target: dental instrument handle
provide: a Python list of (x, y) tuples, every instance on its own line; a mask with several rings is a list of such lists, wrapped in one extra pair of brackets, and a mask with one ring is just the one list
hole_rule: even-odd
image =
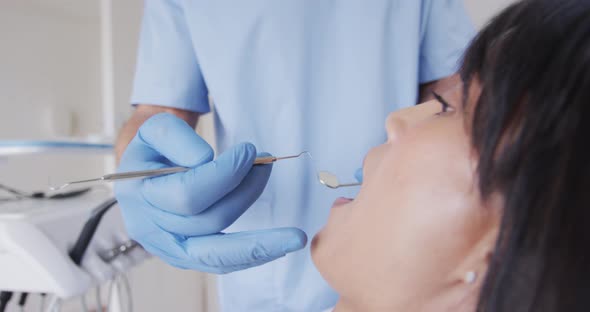
[(265, 157), (260, 157), (256, 158), (253, 164), (253, 165), (257, 165), (268, 164), (272, 163), (278, 160), (277, 157), (271, 156), (267, 156)]
[[(185, 167), (180, 166), (176, 167), (164, 168), (161, 169), (145, 170), (128, 172), (109, 174), (103, 176), (101, 180), (109, 181), (112, 180), (131, 179), (145, 177), (152, 177), (188, 171), (191, 167)], [(277, 158), (270, 156), (268, 157), (260, 157), (256, 158), (253, 164), (254, 165), (266, 164), (271, 163), (277, 160)]]
[[(69, 186), (75, 184), (79, 184), (93, 182), (122, 180), (127, 179), (132, 179), (148, 177), (152, 177), (188, 171), (191, 167), (176, 166), (178, 167), (162, 168), (158, 169), (134, 171), (109, 174), (93, 179), (69, 182), (57, 187), (50, 187), (50, 191), (60, 191)], [(303, 152), (297, 155), (281, 157), (268, 156), (262, 157), (257, 157), (254, 161), (253, 165), (260, 165), (269, 164), (279, 160), (301, 157), (301, 155), (306, 154), (310, 156), (309, 152)]]
[[(109, 181), (112, 180), (129, 179), (145, 177), (151, 177), (187, 171), (192, 168), (186, 167), (180, 167), (174, 167), (151, 170), (147, 170), (128, 172), (109, 174), (103, 176), (99, 179), (101, 180)], [(255, 159), (253, 165), (258, 165), (269, 164), (279, 160), (294, 158), (299, 157), (304, 154), (310, 154), (307, 152), (303, 152), (298, 155), (279, 157), (270, 156), (258, 157)]]
[(178, 166), (180, 167), (160, 168), (162, 169), (145, 170), (128, 172), (109, 174), (103, 176), (101, 180), (109, 181), (114, 180), (129, 179), (145, 177), (152, 177), (156, 176), (169, 174), (183, 172), (187, 171), (192, 168), (186, 167), (182, 167)]

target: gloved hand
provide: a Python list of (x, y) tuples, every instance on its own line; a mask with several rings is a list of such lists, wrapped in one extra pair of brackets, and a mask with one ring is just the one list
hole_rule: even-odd
[(170, 114), (157, 114), (145, 122), (127, 148), (120, 163), (119, 172), (162, 168), (172, 166), (184, 166), (193, 168), (185, 172), (139, 180), (122, 181), (115, 184), (115, 193), (121, 207), (126, 225), (131, 237), (142, 245), (145, 249), (173, 266), (213, 273), (225, 273), (260, 265), (276, 259), (305, 246), (307, 238), (304, 232), (295, 228), (286, 228), (226, 234), (220, 232), (235, 221), (261, 194), (271, 173), (272, 165), (253, 166), (253, 161), (257, 157), (256, 148), (251, 144), (238, 144), (213, 160), (213, 150), (193, 129), (180, 119)]

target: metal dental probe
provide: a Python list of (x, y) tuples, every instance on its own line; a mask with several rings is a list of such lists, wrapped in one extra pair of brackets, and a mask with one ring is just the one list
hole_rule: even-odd
[[(159, 176), (187, 171), (191, 169), (190, 167), (171, 167), (169, 168), (165, 168), (150, 170), (146, 170), (108, 174), (107, 174), (97, 178), (69, 182), (57, 187), (50, 187), (50, 191), (60, 191), (69, 186), (76, 184), (80, 184), (94, 182), (107, 182), (119, 180), (142, 178)], [(259, 157), (255, 159), (253, 165), (260, 165), (269, 164), (281, 160), (296, 158), (300, 157), (305, 154), (311, 158), (311, 153), (304, 151), (297, 155), (279, 157), (271, 156)]]

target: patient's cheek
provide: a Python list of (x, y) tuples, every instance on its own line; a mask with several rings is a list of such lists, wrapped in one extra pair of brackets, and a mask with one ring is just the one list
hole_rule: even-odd
[(377, 169), (379, 162), (383, 159), (386, 154), (386, 152), (389, 147), (387, 143), (372, 148), (365, 157), (363, 164), (363, 182), (366, 182), (371, 179)]

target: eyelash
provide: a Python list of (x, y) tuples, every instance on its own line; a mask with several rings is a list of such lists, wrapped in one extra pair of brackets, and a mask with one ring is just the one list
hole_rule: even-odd
[(432, 93), (435, 98), (442, 106), (442, 111), (436, 114), (436, 115), (440, 115), (449, 111), (449, 109), (452, 109), (452, 106), (441, 96), (437, 93), (433, 91), (432, 92)]

